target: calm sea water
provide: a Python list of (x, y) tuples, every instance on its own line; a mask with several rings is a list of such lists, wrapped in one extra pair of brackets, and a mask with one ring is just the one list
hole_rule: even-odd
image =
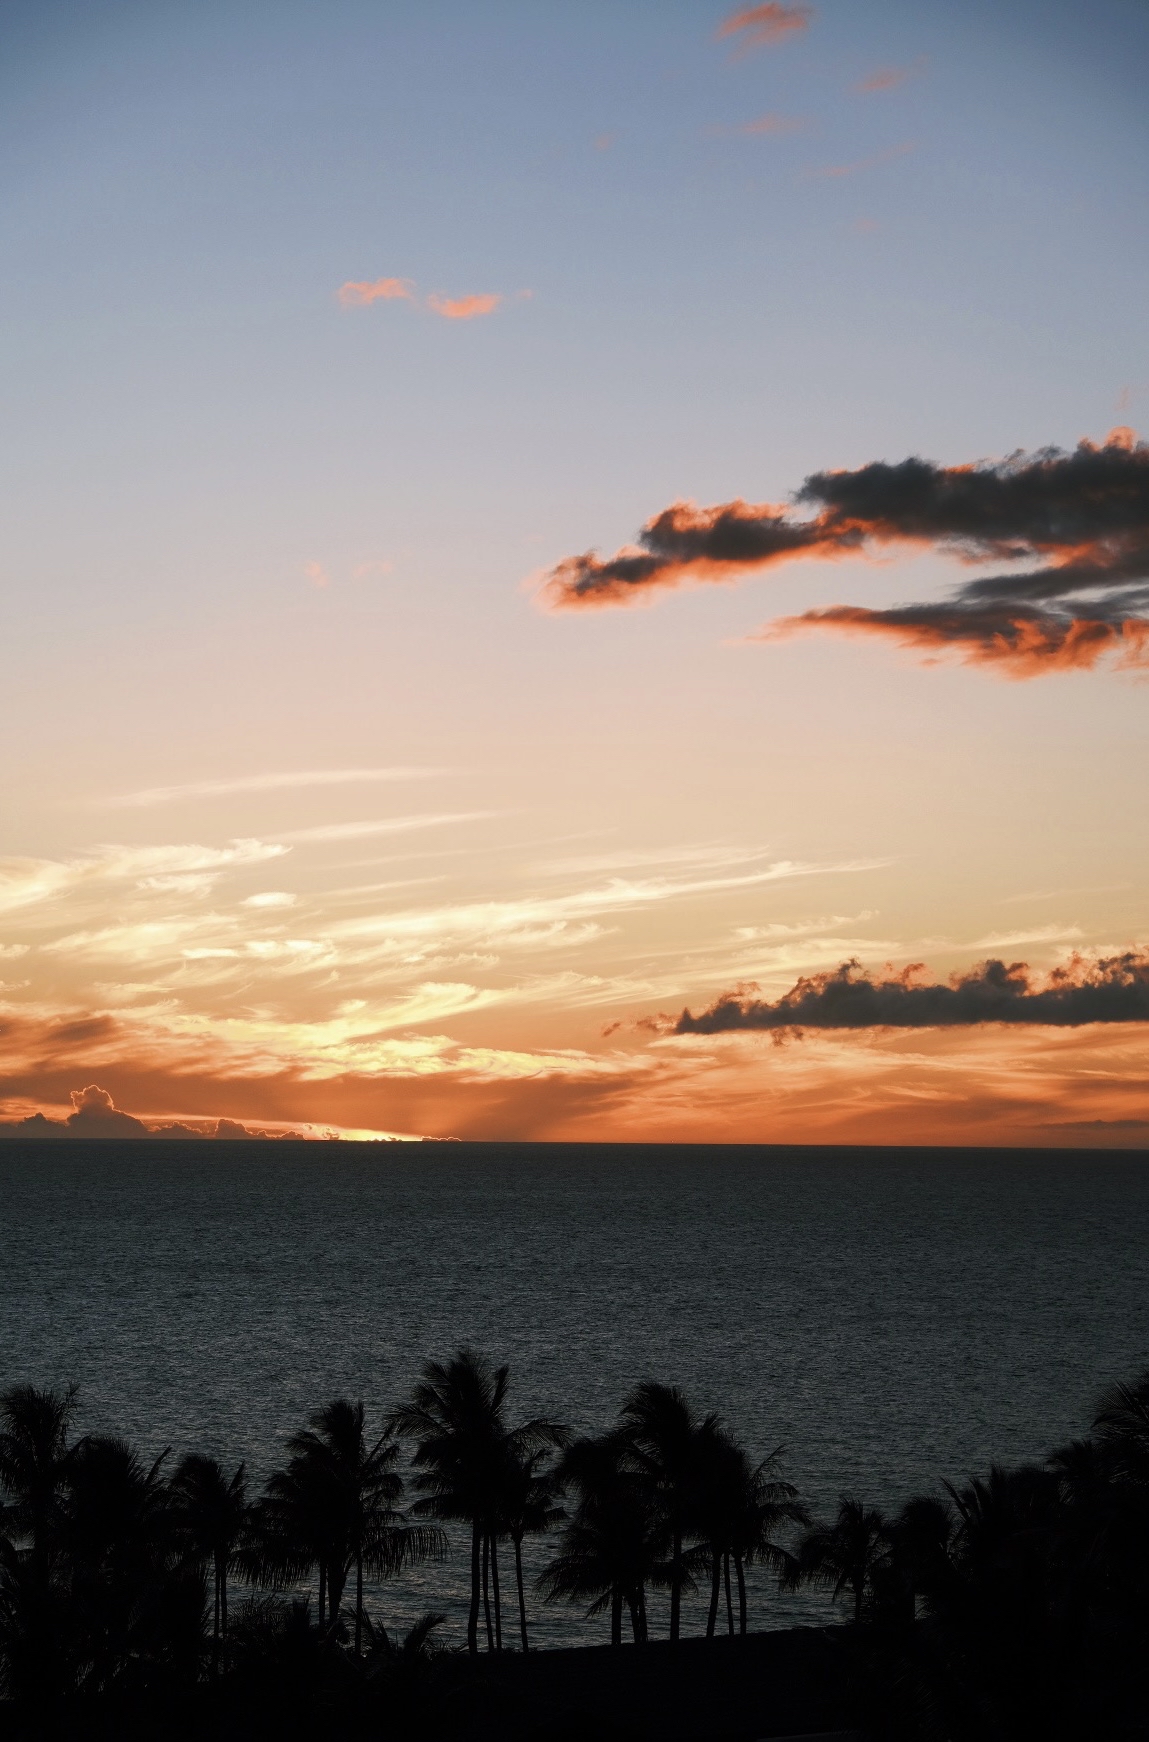
[[(261, 1481), (308, 1410), (338, 1393), (364, 1398), (376, 1421), (406, 1392), (423, 1361), (469, 1342), (511, 1366), (514, 1413), (547, 1413), (582, 1431), (605, 1428), (632, 1382), (647, 1375), (681, 1385), (700, 1410), (719, 1410), (758, 1455), (784, 1443), (787, 1473), (816, 1511), (850, 1490), (884, 1506), (999, 1461), (1037, 1457), (1086, 1428), (1098, 1389), (1149, 1366), (1149, 1157), (1127, 1154), (556, 1146), (6, 1143), (0, 1149), (0, 1382), (80, 1383), (82, 1429), (123, 1431), (146, 1451), (201, 1449), (239, 1460)], [(467, 1561), (460, 1551), (447, 1564), (377, 1594), (384, 1619), (401, 1623), (433, 1605), (460, 1635)], [(781, 1600), (765, 1581), (753, 1589), (752, 1625), (830, 1619), (828, 1600), (814, 1594)], [(599, 1639), (604, 1629), (571, 1611), (535, 1608), (538, 1643)]]

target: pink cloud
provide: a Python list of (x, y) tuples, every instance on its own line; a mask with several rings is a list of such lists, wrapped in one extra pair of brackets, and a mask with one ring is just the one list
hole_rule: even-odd
[(414, 284), (405, 278), (389, 277), (370, 282), (362, 281), (346, 281), (337, 292), (339, 303), (345, 307), (368, 306), (379, 300), (414, 300)]
[(503, 300), (501, 294), (472, 294), (453, 299), (446, 297), (439, 293), (433, 293), (427, 297), (427, 305), (431, 310), (445, 319), (456, 320), (469, 320), (491, 314)]
[(894, 89), (920, 74), (925, 68), (925, 57), (921, 56), (910, 65), (905, 67), (891, 66), (880, 68), (866, 78), (854, 85), (853, 89), (857, 92), (865, 94), (877, 93)]
[(884, 164), (910, 153), (916, 149), (915, 142), (905, 142), (869, 158), (839, 165), (832, 165), (806, 170), (807, 178), (815, 179), (846, 177)]
[(304, 573), (314, 586), (322, 589), (330, 585), (330, 576), (322, 564), (316, 561), (310, 561), (304, 565)]
[(784, 134), (800, 130), (807, 125), (803, 118), (786, 116), (781, 114), (770, 112), (737, 128), (741, 134), (751, 136)]
[(740, 52), (747, 52), (754, 48), (773, 45), (807, 29), (813, 16), (813, 8), (806, 4), (789, 6), (769, 0), (769, 3), (750, 6), (731, 15), (720, 25), (716, 34), (719, 40), (741, 34)]

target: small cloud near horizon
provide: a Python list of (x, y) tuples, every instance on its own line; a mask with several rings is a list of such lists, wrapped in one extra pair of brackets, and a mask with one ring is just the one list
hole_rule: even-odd
[[(316, 1134), (282, 1127), (265, 1130), (252, 1128), (225, 1116), (189, 1123), (183, 1120), (149, 1124), (117, 1107), (110, 1092), (94, 1083), (70, 1092), (73, 1111), (63, 1119), (50, 1118), (41, 1109), (21, 1119), (0, 1118), (0, 1138), (39, 1138), (105, 1140), (168, 1138), (201, 1141), (206, 1140), (303, 1139)], [(325, 1137), (337, 1134), (325, 1131)]]
[(733, 37), (741, 38), (735, 48), (736, 55), (746, 54), (757, 48), (776, 45), (807, 29), (814, 15), (814, 8), (807, 4), (787, 5), (770, 0), (769, 3), (750, 6), (731, 15), (720, 24), (716, 32), (716, 39), (721, 41)]
[(436, 314), (445, 319), (466, 321), (492, 314), (503, 301), (502, 295), (495, 293), (472, 294), (450, 299), (440, 293), (431, 293), (427, 298), (427, 306)]
[(369, 306), (377, 301), (405, 300), (415, 302), (415, 286), (412, 280), (395, 277), (384, 277), (371, 282), (361, 281), (347, 281), (338, 289), (337, 296), (342, 307), (360, 307)]

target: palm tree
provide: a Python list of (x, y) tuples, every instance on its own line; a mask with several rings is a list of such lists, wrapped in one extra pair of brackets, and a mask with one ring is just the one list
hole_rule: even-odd
[(255, 1569), (283, 1582), (319, 1566), (319, 1628), (336, 1623), (349, 1573), (355, 1570), (355, 1652), (362, 1651), (364, 1577), (388, 1578), (406, 1565), (441, 1556), (444, 1542), (439, 1530), (407, 1524), (397, 1506), (404, 1484), (395, 1466), (401, 1450), (389, 1426), (369, 1448), (365, 1433), (364, 1404), (337, 1398), (309, 1416), (309, 1426), (288, 1440), (289, 1466), (270, 1478), (261, 1515), (264, 1552)]
[(783, 1588), (794, 1589), (804, 1581), (831, 1590), (836, 1600), (849, 1591), (853, 1600), (853, 1621), (858, 1624), (862, 1620), (863, 1606), (876, 1574), (888, 1555), (889, 1539), (885, 1521), (880, 1511), (850, 1497), (842, 1496), (834, 1524), (813, 1527), (802, 1539), (794, 1563), (783, 1571), (780, 1581)]
[(1101, 1448), (1115, 1474), (1126, 1481), (1149, 1485), (1149, 1370), (1133, 1382), (1115, 1384), (1100, 1398), (1093, 1424)]
[(524, 1653), (528, 1651), (529, 1644), (522, 1563), (522, 1545), (526, 1536), (545, 1532), (565, 1517), (562, 1509), (556, 1502), (555, 1474), (542, 1468), (549, 1452), (543, 1446), (530, 1451), (522, 1451), (516, 1443), (517, 1435), (511, 1434), (506, 1445), (507, 1458), (499, 1493), (499, 1525), (513, 1543), (521, 1644)]
[(918, 1597), (924, 1597), (932, 1610), (946, 1601), (952, 1586), (953, 1570), (951, 1558), (955, 1521), (950, 1506), (935, 1496), (917, 1496), (908, 1501), (889, 1528), (889, 1578), (883, 1578), (883, 1607), (890, 1618), (911, 1622), (916, 1618)]
[(729, 1433), (715, 1422), (707, 1422), (699, 1429), (695, 1520), (706, 1542), (711, 1572), (711, 1594), (706, 1637), (714, 1636), (722, 1585), (725, 1589), (728, 1633), (735, 1632), (730, 1570), (733, 1563), (737, 1580), (740, 1635), (747, 1633), (747, 1600), (745, 1568), (760, 1563), (781, 1574), (791, 1567), (794, 1558), (777, 1538), (785, 1526), (808, 1523), (808, 1516), (798, 1500), (796, 1487), (778, 1477), (781, 1447), (755, 1466)]
[(70, 1453), (69, 1432), (78, 1394), (74, 1384), (61, 1393), (21, 1384), (0, 1393), (0, 1488), (7, 1498), (0, 1516), (5, 1534), (14, 1540), (23, 1539), (30, 1542), (34, 1557), (42, 1558), (49, 1552), (50, 1540), (59, 1523), (61, 1498), (67, 1474)]
[(503, 1411), (510, 1371), (505, 1365), (493, 1370), (479, 1353), (463, 1347), (450, 1362), (427, 1362), (408, 1403), (396, 1411), (390, 1421), (396, 1431), (416, 1439), (413, 1461), (420, 1470), (419, 1483), (425, 1494), (414, 1510), (442, 1520), (459, 1519), (471, 1525), (471, 1588), (467, 1635), (469, 1653), (476, 1656), (480, 1599), (484, 1586), (483, 1550), (501, 1471), (500, 1446), (504, 1434)]
[(218, 1674), (222, 1638), (225, 1649), (228, 1626), (227, 1601), (227, 1577), (239, 1564), (240, 1549), (248, 1524), (248, 1509), (245, 1497), (245, 1465), (241, 1463), (230, 1480), (217, 1459), (190, 1453), (182, 1459), (172, 1479), (171, 1490), (176, 1503), (178, 1524), (198, 1562), (212, 1564), (214, 1576), (214, 1609), (212, 1663), (213, 1674)]
[(706, 1440), (718, 1426), (714, 1415), (699, 1423), (680, 1389), (645, 1380), (634, 1388), (621, 1410), (620, 1428), (639, 1467), (649, 1481), (665, 1519), (671, 1551), (668, 1573), (670, 1593), (670, 1638), (673, 1643), (679, 1639), (682, 1591), (692, 1587), (684, 1539), (696, 1512), (701, 1459)]
[(58, 1393), (21, 1384), (0, 1393), (0, 1565), (0, 1643), (10, 1692), (38, 1697), (68, 1685), (71, 1629), (68, 1618), (69, 1590), (60, 1547), (60, 1534), (66, 1506), (66, 1483), (71, 1452), (69, 1432), (77, 1395), (76, 1386)]
[(100, 1435), (79, 1440), (68, 1460), (66, 1510), (61, 1529), (61, 1544), (70, 1579), (73, 1634), (79, 1657), (79, 1684), (84, 1691), (104, 1692), (134, 1665), (156, 1660), (179, 1661), (190, 1680), (197, 1673), (202, 1645), (205, 1598), (202, 1572), (181, 1559), (173, 1499), (161, 1473), (166, 1451), (146, 1467), (130, 1445), (118, 1437)]
[[(501, 1605), (498, 1578), (497, 1544), (501, 1533), (500, 1505), (509, 1466), (540, 1448), (560, 1443), (564, 1430), (538, 1417), (510, 1430), (504, 1417), (509, 1371), (505, 1365), (495, 1368), (478, 1352), (463, 1347), (450, 1362), (428, 1362), (407, 1403), (394, 1413), (390, 1425), (416, 1441), (413, 1459), (425, 1497), (416, 1504), (415, 1511), (442, 1520), (459, 1519), (471, 1527), (471, 1591), (467, 1636), (469, 1653), (477, 1654), (480, 1600), (486, 1604), (488, 1650), (501, 1646)], [(488, 1579), (494, 1595), (494, 1627)]]
[(556, 1473), (557, 1483), (575, 1494), (575, 1509), (566, 1522), (559, 1549), (537, 1581), (547, 1601), (566, 1599), (586, 1602), (588, 1617), (610, 1610), (612, 1645), (621, 1645), (623, 1606), (629, 1610), (634, 1643), (643, 1645), (647, 1638), (645, 1587), (660, 1574), (666, 1532), (648, 1480), (635, 1462), (627, 1436), (617, 1432), (600, 1437), (579, 1439), (567, 1448)]

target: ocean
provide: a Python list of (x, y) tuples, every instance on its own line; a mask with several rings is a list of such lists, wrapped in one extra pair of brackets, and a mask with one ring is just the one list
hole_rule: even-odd
[[(366, 1401), (372, 1426), (406, 1393), (424, 1361), (469, 1344), (511, 1367), (511, 1415), (547, 1414), (582, 1432), (606, 1428), (633, 1382), (648, 1376), (680, 1386), (700, 1412), (718, 1411), (758, 1457), (783, 1445), (784, 1471), (816, 1514), (847, 1492), (884, 1507), (1003, 1462), (1037, 1458), (1087, 1429), (1098, 1391), (1149, 1366), (1149, 1157), (1140, 1153), (563, 1145), (184, 1143), (5, 1142), (0, 1148), (0, 1383), (80, 1384), (79, 1431), (121, 1431), (147, 1455), (200, 1449), (246, 1465), (257, 1488), (309, 1411), (339, 1393)], [(462, 1638), (468, 1568), (462, 1542), (449, 1560), (372, 1594), (382, 1620), (401, 1627), (429, 1607), (448, 1614), (447, 1638)], [(813, 1592), (784, 1598), (757, 1576), (751, 1587), (752, 1627), (832, 1620), (830, 1599)], [(533, 1602), (532, 1629), (538, 1645), (603, 1640), (604, 1622)], [(705, 1623), (701, 1595), (686, 1606), (687, 1631)]]

